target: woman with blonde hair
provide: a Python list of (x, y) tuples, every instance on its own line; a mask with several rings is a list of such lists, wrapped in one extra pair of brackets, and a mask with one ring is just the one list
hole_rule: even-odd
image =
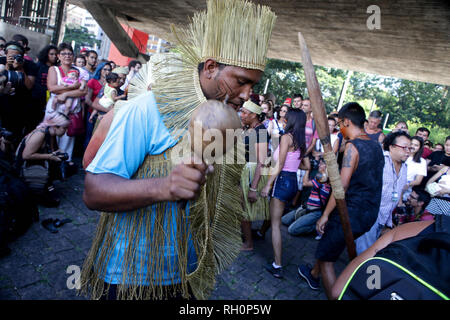
[(60, 137), (64, 135), (70, 123), (68, 116), (60, 112), (52, 114), (47, 114), (42, 122), (30, 133), (23, 139), (18, 148), (16, 155), (16, 164), (18, 168), (21, 168), (22, 176), (39, 203), (51, 207), (59, 205), (59, 201), (54, 194), (54, 188), (52, 184), (53, 176), (51, 171), (55, 168), (54, 164), (57, 164), (68, 157), (67, 153), (62, 152), (57, 148), (56, 137)]

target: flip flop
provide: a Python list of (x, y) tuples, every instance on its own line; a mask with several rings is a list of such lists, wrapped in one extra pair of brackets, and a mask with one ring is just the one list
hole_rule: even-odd
[(43, 227), (52, 233), (57, 233), (58, 231), (54, 225), (54, 220), (51, 218), (47, 219), (46, 219), (41, 223)]
[(57, 219), (54, 219), (53, 222), (54, 227), (57, 227), (58, 228), (67, 223), (69, 223), (73, 221), (70, 219), (65, 219), (61, 220)]

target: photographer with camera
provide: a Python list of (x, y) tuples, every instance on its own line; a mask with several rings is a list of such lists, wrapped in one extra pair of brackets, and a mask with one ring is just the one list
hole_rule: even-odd
[(56, 137), (60, 137), (64, 135), (70, 123), (69, 117), (62, 113), (55, 113), (50, 115), (46, 115), (42, 123), (37, 126), (37, 128), (25, 137), (20, 144), (16, 154), (16, 166), (21, 169), (23, 178), (36, 197), (37, 203), (50, 207), (59, 205), (59, 199), (55, 198), (52, 182), (58, 178), (58, 171), (61, 162), (68, 159), (67, 153), (57, 150)]
[(0, 97), (0, 116), (3, 126), (9, 131), (13, 132), (16, 142), (20, 141), (32, 128), (29, 127), (29, 113), (31, 106), (31, 89), (33, 88), (37, 71), (36, 66), (32, 61), (25, 60), (23, 56), (25, 52), (23, 46), (18, 42), (14, 41), (10, 41), (5, 44), (5, 50), (6, 56), (0, 58), (0, 65), (4, 69), (0, 76), (3, 79), (0, 84), (4, 92), (6, 87), (11, 86), (11, 90), (7, 90)]

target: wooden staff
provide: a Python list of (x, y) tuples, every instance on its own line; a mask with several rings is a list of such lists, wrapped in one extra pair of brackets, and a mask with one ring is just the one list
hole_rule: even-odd
[(319, 86), (308, 49), (305, 41), (300, 31), (298, 34), (301, 53), (307, 86), (314, 118), (319, 137), (324, 149), (324, 156), (334, 196), (336, 200), (336, 206), (340, 216), (349, 257), (351, 261), (356, 256), (356, 252), (354, 240), (349, 219), (348, 212), (345, 200), (345, 192), (343, 188), (335, 155), (331, 143), (327, 117), (324, 104)]

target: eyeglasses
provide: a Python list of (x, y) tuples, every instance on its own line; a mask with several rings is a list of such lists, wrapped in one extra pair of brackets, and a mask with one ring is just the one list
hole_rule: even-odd
[(63, 52), (59, 54), (62, 56), (73, 56), (73, 53), (69, 52)]
[(413, 197), (411, 194), (409, 197), (414, 200), (418, 200), (418, 197)]
[(404, 150), (402, 151), (408, 152), (412, 150), (410, 149), (413, 149), (408, 146), (402, 146), (395, 144), (392, 145), (400, 148)]
[(337, 122), (336, 127), (340, 127), (341, 125), (342, 122), (343, 124), (344, 120), (341, 120)]

